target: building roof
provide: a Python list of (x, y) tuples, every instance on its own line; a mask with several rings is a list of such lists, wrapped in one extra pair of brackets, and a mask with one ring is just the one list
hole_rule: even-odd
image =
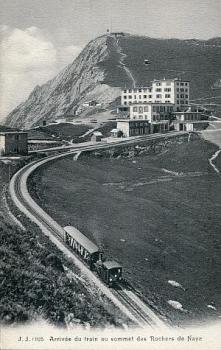
[(130, 123), (137, 122), (142, 122), (149, 123), (149, 120), (145, 119), (141, 119), (137, 118), (138, 119), (117, 119), (117, 122), (126, 122)]
[(119, 132), (121, 130), (117, 128), (112, 129), (110, 132), (114, 132), (112, 133), (116, 132)]
[(161, 120), (157, 121), (153, 121), (152, 124), (168, 124), (169, 122), (169, 120)]
[(188, 114), (202, 114), (202, 112), (198, 111), (174, 111), (173, 114), (181, 114), (179, 115)]
[(174, 103), (157, 102), (141, 102), (137, 101), (139, 102), (134, 102), (130, 104), (126, 105), (122, 105), (119, 107), (128, 107), (142, 105), (174, 105)]
[(168, 79), (164, 78), (162, 79), (155, 79), (151, 82), (155, 82), (168, 81), (178, 81), (185, 82), (189, 82), (189, 80), (184, 80), (180, 78), (166, 78)]
[(20, 132), (21, 130), (14, 128), (9, 127), (2, 125), (0, 125), (0, 132)]
[(9, 131), (1, 132), (0, 130), (0, 135), (5, 135), (3, 136), (7, 135), (11, 134), (9, 135), (14, 134), (27, 134), (25, 135), (29, 134), (27, 132), (19, 131)]
[(103, 136), (103, 134), (99, 131), (95, 131), (94, 130), (93, 135), (98, 136)]
[(118, 263), (114, 261), (105, 261), (103, 264), (103, 266), (107, 268), (108, 270), (118, 268), (123, 268), (121, 267), (123, 266)]
[(99, 248), (84, 235), (78, 230), (74, 227), (70, 226), (66, 226), (65, 228), (64, 226), (64, 230), (68, 233), (82, 246), (91, 254), (95, 253), (96, 252), (100, 251)]
[(130, 90), (145, 89), (152, 89), (152, 86), (141, 86), (131, 87), (132, 86), (128, 87), (122, 88), (122, 90), (129, 90), (130, 88)]
[(3, 125), (0, 125), (0, 135), (13, 134), (27, 134), (27, 132), (25, 132), (19, 129), (15, 128), (8, 127)]
[(192, 124), (209, 123), (209, 120), (186, 120), (182, 121), (178, 120), (174, 120), (173, 123), (176, 124), (189, 124), (187, 123)]

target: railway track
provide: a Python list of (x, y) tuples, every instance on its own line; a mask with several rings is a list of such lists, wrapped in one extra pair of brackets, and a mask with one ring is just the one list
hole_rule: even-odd
[[(33, 199), (28, 192), (27, 183), (29, 176), (38, 168), (49, 162), (56, 160), (63, 157), (76, 154), (76, 152), (109, 148), (120, 145), (115, 143), (113, 144), (81, 147), (73, 149), (58, 155), (49, 156), (43, 159), (32, 162), (21, 169), (12, 177), (9, 188), (10, 194), (13, 201), (20, 211), (22, 211), (29, 219), (37, 224), (44, 233), (50, 237), (52, 241), (64, 251), (70, 255), (75, 256), (74, 260), (79, 267), (84, 269), (95, 282), (97, 284), (102, 285), (102, 290), (110, 299), (110, 291), (85, 265), (65, 244), (62, 238), (64, 229), (42, 209)], [(114, 290), (112, 294), (116, 296), (120, 302), (118, 305), (121, 309), (126, 314), (141, 327), (150, 326), (153, 328), (161, 328), (166, 326), (164, 322), (150, 309), (150, 307), (143, 303), (133, 292), (119, 286), (119, 290)], [(174, 135), (165, 135), (168, 137), (186, 133), (177, 133)], [(152, 139), (161, 138), (162, 136), (155, 135), (159, 137), (150, 138)], [(138, 140), (147, 140), (145, 137)], [(112, 298), (115, 302), (117, 304), (116, 298)], [(132, 142), (126, 142), (130, 144)]]
[(144, 141), (148, 141), (160, 139), (165, 139), (173, 137), (180, 136), (187, 134), (189, 133), (185, 131), (176, 132), (172, 131), (164, 134), (152, 134), (141, 136), (130, 137), (130, 139), (119, 139), (119, 141), (115, 141), (108, 143), (101, 142), (99, 145), (91, 145), (85, 146), (84, 144), (78, 145), (67, 146), (44, 149), (31, 151), (28, 153), (32, 154), (48, 152), (63, 151), (68, 151), (77, 150), (80, 152), (81, 150), (85, 150), (86, 147), (88, 150), (93, 149), (97, 149), (101, 148), (102, 149), (120, 146), (125, 144), (126, 145), (137, 143)]
[(126, 293), (122, 290), (121, 291), (117, 290), (116, 293), (122, 302), (126, 304), (127, 305), (129, 305), (132, 311), (132, 312), (137, 319), (139, 319), (140, 323), (144, 326), (146, 325), (152, 328), (155, 328), (151, 319), (144, 313), (142, 309), (138, 307), (138, 305), (134, 303), (132, 299), (128, 297)]

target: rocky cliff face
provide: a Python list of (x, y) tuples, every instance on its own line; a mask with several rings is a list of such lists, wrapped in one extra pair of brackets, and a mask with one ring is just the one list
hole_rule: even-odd
[(106, 35), (91, 41), (83, 50), (73, 63), (69, 65), (59, 74), (53, 79), (41, 86), (36, 87), (25, 102), (21, 104), (7, 116), (6, 124), (12, 126), (30, 127), (38, 124), (44, 119), (50, 121), (60, 116), (67, 114), (72, 115), (79, 110), (83, 110), (82, 104), (89, 99), (96, 99), (99, 103), (102, 98), (103, 106), (105, 109), (119, 94), (119, 89), (105, 85), (105, 70), (100, 66), (100, 62), (104, 62), (108, 55), (108, 49), (106, 39)]
[[(215, 84), (221, 77), (221, 51), (220, 38), (211, 39), (207, 41), (193, 40), (162, 39), (134, 36), (127, 34), (116, 35), (112, 34), (99, 37), (89, 43), (75, 60), (53, 79), (41, 86), (36, 87), (25, 102), (21, 104), (9, 114), (6, 120), (6, 125), (26, 128), (40, 124), (42, 120), (52, 121), (59, 116), (70, 115), (86, 115), (93, 112), (93, 109), (87, 109), (84, 105), (84, 101), (95, 100), (101, 104), (101, 110), (109, 110), (113, 108), (120, 93), (120, 88), (135, 86), (148, 85), (151, 80), (155, 78), (159, 79), (164, 77), (171, 78), (180, 77), (191, 81), (191, 99), (206, 97), (208, 102), (211, 95), (214, 103), (214, 95), (220, 96), (220, 86)], [(151, 62), (147, 67), (144, 62), (145, 58)]]

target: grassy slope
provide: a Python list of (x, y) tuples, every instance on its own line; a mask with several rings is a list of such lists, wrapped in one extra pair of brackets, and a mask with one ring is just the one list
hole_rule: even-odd
[[(136, 36), (126, 36), (119, 39), (119, 45), (122, 51), (126, 56), (124, 62), (131, 72), (135, 79), (137, 86), (148, 86), (153, 79), (171, 78), (180, 77), (183, 79), (190, 80), (191, 86), (191, 99), (214, 96), (220, 96), (220, 89), (212, 89), (214, 84), (221, 75), (221, 68), (220, 64), (221, 58), (221, 52), (220, 47), (206, 46), (204, 42), (199, 41), (197, 45), (190, 41), (189, 42), (176, 39), (169, 39), (167, 40)], [(114, 38), (108, 38), (107, 42), (109, 50), (109, 56), (104, 62), (100, 63), (105, 69), (106, 75), (104, 81), (112, 86), (131, 87), (131, 82), (124, 70), (119, 64), (120, 54), (116, 52), (116, 43)], [(211, 102), (220, 103), (221, 98), (208, 100), (205, 102)], [(148, 66), (143, 63), (146, 58), (152, 63)]]
[[(83, 134), (90, 128), (88, 125), (74, 125), (70, 123), (62, 123), (58, 124), (50, 125), (44, 127), (40, 127), (36, 129), (32, 129), (29, 133), (29, 138), (40, 139), (61, 140), (63, 139), (68, 140), (74, 139)], [(53, 134), (56, 137), (52, 137)]]
[[(125, 63), (132, 71), (136, 81), (142, 85), (155, 78), (171, 77), (172, 78), (179, 76), (183, 78), (191, 81), (191, 98), (194, 98), (209, 95), (220, 95), (220, 90), (211, 90), (213, 83), (217, 80), (217, 76), (221, 75), (221, 66), (220, 68), (221, 52), (220, 47), (208, 47), (203, 45), (202, 43), (197, 46), (193, 45), (181, 40), (177, 40), (173, 39), (169, 40), (164, 40), (133, 36), (125, 39), (120, 39), (120, 44), (124, 52), (127, 56)], [(144, 59), (150, 59), (151, 65), (147, 67), (144, 64)]]
[[(136, 158), (136, 164), (129, 159), (91, 159), (83, 158), (74, 163), (71, 159), (61, 160), (41, 172), (41, 178), (36, 173), (37, 192), (41, 199), (40, 201), (51, 215), (64, 225), (69, 223), (79, 228), (105, 250), (109, 257), (113, 257), (123, 264), (125, 277), (135, 285), (143, 294), (154, 302), (159, 308), (163, 312), (176, 322), (186, 322), (197, 318), (216, 317), (219, 313), (207, 308), (207, 304), (215, 303), (216, 307), (220, 309), (220, 287), (218, 278), (220, 258), (218, 247), (221, 224), (220, 219), (220, 211), (221, 203), (220, 199), (221, 185), (220, 179), (212, 170), (208, 164), (208, 157), (215, 152), (216, 147), (203, 141), (193, 140), (189, 143), (172, 144), (166, 151), (156, 155), (144, 155)], [(183, 313), (174, 310), (166, 303), (169, 299), (178, 300), (190, 313)], [(168, 176), (161, 168), (183, 173), (187, 176), (169, 176), (169, 180), (162, 181), (162, 176)], [(185, 292), (181, 289), (170, 286), (167, 280), (176, 280), (184, 286)], [(193, 177), (191, 173), (200, 172), (200, 176)]]

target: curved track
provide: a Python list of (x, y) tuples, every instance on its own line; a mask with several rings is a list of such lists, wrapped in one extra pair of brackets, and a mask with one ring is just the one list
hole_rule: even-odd
[[(40, 228), (65, 254), (69, 255), (77, 266), (90, 277), (107, 296), (130, 318), (140, 326), (143, 327), (149, 325), (152, 327), (165, 327), (165, 323), (145, 304), (133, 292), (119, 286), (119, 290), (111, 292), (86, 266), (83, 262), (78, 259), (68, 247), (64, 244), (63, 237), (64, 232), (63, 228), (44, 211), (33, 199), (28, 192), (27, 183), (29, 176), (38, 168), (45, 165), (46, 163), (54, 161), (60, 158), (81, 152), (91, 150), (104, 149), (119, 145), (120, 144), (115, 142), (114, 144), (102, 144), (98, 145), (77, 147), (61, 154), (57, 155), (49, 156), (43, 159), (32, 162), (21, 169), (12, 177), (9, 188), (11, 197), (16, 206), (32, 221), (37, 224)], [(172, 133), (174, 134), (158, 135), (152, 135), (148, 137), (140, 137), (139, 141), (156, 139), (159, 138), (166, 138), (184, 134), (186, 133)], [(130, 144), (139, 140), (137, 138), (132, 140), (126, 140), (122, 143)]]

